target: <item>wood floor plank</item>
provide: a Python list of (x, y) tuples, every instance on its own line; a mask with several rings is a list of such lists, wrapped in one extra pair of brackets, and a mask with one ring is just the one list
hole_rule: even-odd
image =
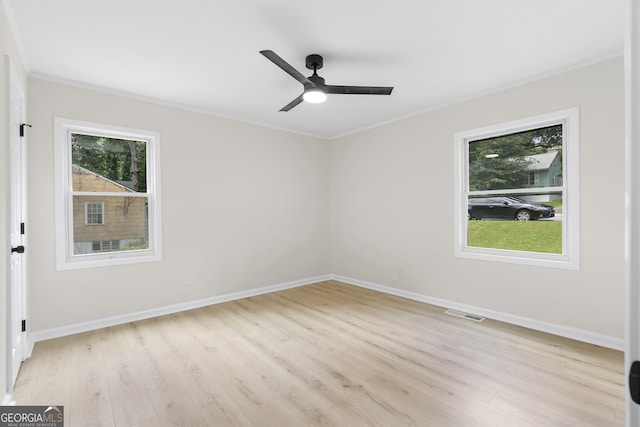
[(26, 373), (23, 378), (19, 373), (15, 389), (20, 389), (25, 386), (29, 393), (32, 404), (41, 405), (62, 405), (69, 400), (71, 389), (71, 378), (69, 373), (73, 372), (74, 348), (72, 344), (76, 340), (70, 337), (66, 337), (58, 340), (39, 343), (35, 346), (34, 351), (41, 351), (44, 357), (40, 363), (26, 367)]
[[(129, 324), (114, 328), (109, 328), (109, 338), (103, 349), (103, 364), (110, 392), (112, 409), (116, 425), (121, 426), (137, 425), (150, 419), (156, 418), (157, 414), (147, 388), (137, 364), (134, 354), (128, 344), (126, 337), (127, 331), (133, 326)], [(74, 414), (78, 405), (71, 402), (68, 406), (70, 415)], [(83, 398), (82, 405), (86, 404)]]
[(110, 390), (103, 358), (103, 341), (100, 336), (106, 331), (102, 330), (91, 333), (82, 334), (78, 339), (84, 341), (83, 345), (77, 345), (74, 353), (73, 370), (70, 374), (72, 383), (70, 401), (81, 401), (85, 404), (73, 411), (73, 417), (67, 416), (67, 425), (85, 426), (90, 425), (115, 426), (111, 404)]
[(381, 426), (555, 426), (608, 427), (625, 426), (623, 353), (487, 319), (481, 324), (445, 315), (442, 308), (332, 281), (328, 281), (58, 339), (37, 343), (31, 358), (23, 363), (13, 395), (18, 404), (63, 404), (68, 426)]

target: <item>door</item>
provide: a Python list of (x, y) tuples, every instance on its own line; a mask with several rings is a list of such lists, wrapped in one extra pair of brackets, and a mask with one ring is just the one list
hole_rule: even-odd
[(492, 213), (488, 210), (492, 199), (486, 198), (470, 198), (469, 200), (470, 214), (471, 218), (483, 219), (484, 218), (490, 218)]
[(10, 353), (9, 358), (9, 383), (12, 387), (15, 382), (21, 363), (25, 357), (25, 333), (23, 329), (23, 322), (25, 311), (25, 279), (24, 238), (25, 229), (24, 225), (25, 179), (25, 137), (21, 136), (21, 125), (24, 121), (26, 113), (24, 91), (7, 56), (5, 60), (9, 78), (9, 157), (10, 213), (9, 218), (11, 247), (10, 264), (10, 283), (8, 297)]
[(493, 218), (508, 219), (513, 219), (515, 214), (515, 210), (510, 206), (509, 202), (504, 199), (500, 198), (495, 198), (497, 199), (492, 199), (491, 203), (489, 207), (489, 213)]
[(497, 218), (505, 218), (512, 215), (507, 212), (505, 212), (507, 207), (504, 200), (499, 198), (484, 198), (479, 200), (474, 208), (476, 213), (475, 217), (488, 219)]

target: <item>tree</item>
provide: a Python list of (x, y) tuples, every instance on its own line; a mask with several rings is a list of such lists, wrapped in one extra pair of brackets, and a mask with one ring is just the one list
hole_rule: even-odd
[(126, 140), (74, 133), (72, 137), (72, 163), (89, 170), (115, 182), (131, 182), (131, 187), (135, 191), (146, 192), (146, 142)]
[(527, 167), (533, 162), (528, 156), (544, 153), (552, 149), (560, 151), (562, 146), (562, 124), (536, 129), (489, 138), (469, 142), (469, 186), (470, 191), (509, 189), (521, 188), (528, 177)]
[(129, 140), (127, 142), (130, 152), (130, 174), (133, 188), (136, 193), (139, 189), (138, 169), (137, 158), (136, 142)]

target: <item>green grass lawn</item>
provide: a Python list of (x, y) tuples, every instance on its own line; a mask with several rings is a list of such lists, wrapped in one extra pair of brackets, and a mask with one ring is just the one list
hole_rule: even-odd
[(473, 220), (468, 222), (468, 246), (477, 247), (560, 254), (562, 253), (562, 221), (507, 221)]
[(549, 201), (545, 201), (541, 202), (541, 203), (552, 206), (555, 208), (557, 208), (561, 206), (562, 204), (562, 199), (554, 199), (556, 200)]

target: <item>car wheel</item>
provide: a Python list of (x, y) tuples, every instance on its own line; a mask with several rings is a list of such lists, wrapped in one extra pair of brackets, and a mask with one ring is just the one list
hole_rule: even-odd
[(517, 211), (515, 215), (515, 220), (522, 221), (527, 221), (531, 219), (531, 213), (527, 210), (523, 209), (518, 211)]

